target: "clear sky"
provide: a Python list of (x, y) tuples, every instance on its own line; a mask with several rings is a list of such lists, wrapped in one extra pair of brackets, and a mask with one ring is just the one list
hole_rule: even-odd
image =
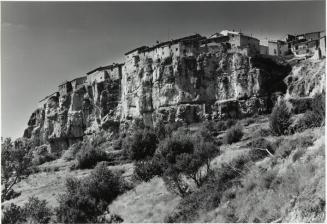
[(276, 39), (284, 38), (287, 33), (300, 33), (321, 30), (325, 30), (325, 1), (293, 2), (1, 2), (1, 102), (2, 136), (21, 137), (30, 115), (35, 109), (38, 101), (47, 95), (57, 90), (58, 83), (83, 75), (97, 66), (110, 64), (114, 62), (123, 62), (123, 53), (142, 45), (151, 45), (156, 42), (198, 33), (202, 35), (208, 35), (226, 29), (233, 29), (262, 38)]

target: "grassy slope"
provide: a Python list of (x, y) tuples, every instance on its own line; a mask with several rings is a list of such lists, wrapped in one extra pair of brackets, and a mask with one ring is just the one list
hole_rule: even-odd
[[(291, 160), (298, 149), (287, 158), (278, 162), (274, 167), (282, 176), (290, 167), (298, 168), (308, 163), (315, 164), (317, 173), (303, 173), (303, 178), (299, 180), (308, 184), (300, 184), (299, 194), (295, 196), (296, 200), (292, 205), (289, 205), (290, 199), (282, 194), (290, 194), (285, 190), (288, 186), (278, 188), (280, 195), (285, 198), (283, 205), (279, 205), (280, 201), (275, 200), (271, 206), (284, 206), (285, 213), (282, 218), (286, 221), (303, 221), (303, 204), (297, 201), (307, 201), (307, 207), (315, 203), (319, 203), (319, 198), (325, 194), (324, 189), (324, 177), (325, 173), (323, 163), (325, 160), (324, 153), (321, 153), (324, 147), (324, 129), (315, 128), (307, 130), (302, 133), (284, 137), (285, 139), (300, 138), (311, 135), (315, 143), (305, 151), (295, 163)], [(117, 198), (109, 207), (110, 211), (121, 216), (125, 222), (163, 222), (165, 217), (175, 210), (181, 199), (179, 197), (168, 192), (161, 178), (154, 178), (150, 182), (137, 185), (134, 189), (127, 192)], [(15, 190), (23, 192), (20, 196), (4, 204), (12, 202), (21, 205), (27, 201), (28, 197), (35, 196), (48, 201), (50, 206), (55, 207), (57, 203), (56, 199), (57, 195), (63, 192), (65, 180), (67, 176), (83, 177), (89, 174), (91, 170), (80, 170), (70, 171), (68, 167), (72, 164), (59, 159), (42, 165), (41, 168), (50, 170), (50, 172), (43, 172), (32, 175), (17, 185)], [(247, 192), (243, 194), (241, 190), (237, 196), (242, 201), (230, 200), (222, 201), (219, 207), (211, 210), (198, 209), (196, 219), (191, 221), (204, 222), (224, 222), (228, 221), (223, 213), (232, 206), (238, 207), (240, 215), (244, 214), (249, 215), (256, 212), (260, 214), (260, 207), (270, 206), (269, 202), (277, 196), (265, 191), (260, 195), (256, 195), (261, 189), (257, 188), (253, 188), (253, 192)], [(244, 136), (240, 142), (229, 145), (220, 146), (222, 154), (212, 160), (212, 167), (218, 169), (224, 163), (228, 163), (237, 157), (241, 157), (249, 151), (249, 147), (246, 146), (251, 139), (257, 135), (256, 131), (261, 128), (268, 129), (268, 119), (266, 115), (255, 119), (255, 123), (244, 126)], [(124, 170), (125, 177), (130, 177), (133, 170), (133, 164), (119, 165), (109, 169), (118, 170)], [(256, 166), (267, 167), (271, 166), (271, 158), (267, 158), (256, 163)], [(262, 204), (252, 200), (257, 197), (260, 197)], [(275, 141), (277, 137), (268, 136), (267, 139)], [(311, 220), (316, 220), (316, 217), (310, 213)], [(222, 133), (218, 138), (223, 137)]]
[[(25, 202), (26, 203), (29, 197), (34, 196), (40, 199), (45, 199), (48, 203), (48, 205), (54, 208), (58, 205), (57, 198), (58, 195), (64, 192), (65, 186), (65, 181), (67, 177), (74, 177), (81, 178), (85, 177), (91, 173), (91, 169), (79, 170), (70, 170), (69, 168), (72, 164), (72, 162), (67, 162), (62, 159), (57, 160), (45, 163), (39, 166), (40, 170), (44, 171), (37, 173), (31, 175), (27, 178), (18, 183), (14, 188), (15, 191), (22, 192), (20, 196), (8, 201), (2, 204), (5, 206), (12, 203), (22, 206)], [(109, 168), (114, 171), (118, 171), (119, 170), (123, 172), (123, 176), (130, 177), (132, 173), (133, 169), (133, 164), (125, 164), (120, 166), (110, 166)]]
[(124, 220), (124, 222), (130, 223), (135, 222), (139, 223), (144, 222), (163, 222), (165, 216), (172, 212), (179, 202), (180, 198), (167, 191), (167, 190), (163, 181), (161, 178), (153, 178), (150, 182), (146, 183), (142, 183), (138, 185), (135, 189), (131, 190), (120, 196), (109, 206), (109, 210), (115, 214), (120, 215)]
[[(282, 147), (286, 147), (301, 141), (301, 139), (310, 139), (314, 144), (309, 147), (304, 147), (296, 146), (289, 156), (283, 159), (279, 159), (275, 160), (269, 157), (256, 163), (251, 169), (248, 174), (241, 178), (241, 187), (235, 187), (235, 197), (224, 199), (218, 207), (208, 211), (202, 210), (194, 221), (197, 222), (225, 222), (232, 221), (227, 218), (225, 213), (233, 213), (238, 218), (233, 221), (242, 222), (252, 222), (256, 221), (263, 222), (269, 222), (277, 220), (281, 220), (284, 222), (321, 222), (324, 218), (323, 206), (325, 195), (325, 169), (324, 164), (325, 158), (324, 151), (325, 145), (324, 128), (307, 129), (301, 133), (283, 137)], [(271, 180), (270, 186), (262, 186)], [(278, 137), (269, 136), (270, 139)], [(259, 173), (258, 170), (265, 170)], [(226, 161), (225, 159), (220, 161)]]

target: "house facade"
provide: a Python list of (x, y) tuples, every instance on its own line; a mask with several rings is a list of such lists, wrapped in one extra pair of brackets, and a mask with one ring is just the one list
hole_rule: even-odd
[(279, 56), (283, 56), (287, 54), (289, 50), (288, 51), (288, 46), (286, 42), (284, 41), (279, 40), (275, 41), (268, 41), (268, 54), (270, 55)]

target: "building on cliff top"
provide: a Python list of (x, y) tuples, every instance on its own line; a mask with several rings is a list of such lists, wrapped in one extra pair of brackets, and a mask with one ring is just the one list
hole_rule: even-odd
[(150, 58), (154, 61), (159, 62), (164, 59), (168, 57), (174, 56), (178, 57), (189, 56), (194, 56), (198, 50), (199, 46), (201, 40), (206, 39), (206, 38), (198, 34), (194, 34), (196, 35), (192, 35), (168, 41), (158, 43), (152, 46), (153, 47), (144, 46), (137, 48), (125, 53), (125, 59), (126, 63), (136, 66), (141, 59)]
[(269, 54), (269, 50), (268, 46), (260, 45), (259, 46), (260, 50), (260, 54), (263, 55), (268, 55)]
[(286, 42), (281, 40), (276, 40), (278, 41), (268, 41), (268, 53), (269, 55), (282, 56), (286, 55), (289, 51), (288, 46)]
[(72, 80), (70, 82), (73, 90), (79, 89), (80, 87), (84, 86), (87, 80), (87, 77), (85, 76), (81, 76), (83, 77), (79, 77)]
[(66, 81), (62, 83), (58, 86), (59, 92), (61, 96), (66, 95), (72, 91), (72, 87), (71, 82), (67, 81)]
[(59, 97), (59, 92), (55, 92), (47, 96), (38, 102), (38, 108), (44, 108), (45, 104), (47, 103), (49, 99), (54, 98), (54, 97), (57, 98)]
[(249, 36), (246, 35), (240, 32), (225, 30), (224, 30), (219, 33), (215, 33), (210, 36), (207, 41), (207, 43), (210, 39), (212, 44), (212, 42), (225, 42), (230, 44), (231, 50), (231, 51), (235, 51), (239, 52), (240, 50), (245, 54), (249, 56), (255, 55), (260, 53), (260, 48), (259, 46), (260, 40), (256, 38)]
[(86, 82), (90, 84), (97, 82), (97, 83), (102, 82), (107, 79), (116, 80), (120, 80), (122, 76), (122, 68), (123, 64), (115, 63), (114, 64), (102, 67), (102, 66), (92, 70), (93, 71), (87, 72), (87, 78)]
[(292, 35), (288, 34), (287, 41), (288, 46), (289, 50), (293, 52), (293, 54), (298, 56), (301, 55), (305, 55), (310, 56), (318, 52), (319, 56), (319, 58), (324, 57), (325, 57), (326, 53), (326, 44), (325, 37), (326, 39), (325, 31), (314, 31), (316, 32), (312, 32), (296, 35)]

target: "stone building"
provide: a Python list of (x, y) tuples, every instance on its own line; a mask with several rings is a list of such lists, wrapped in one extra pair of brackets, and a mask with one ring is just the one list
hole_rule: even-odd
[(97, 82), (97, 83), (102, 82), (107, 79), (116, 80), (120, 79), (121, 77), (122, 68), (123, 64), (115, 64), (117, 63), (110, 65), (102, 67), (99, 67), (89, 72), (87, 72), (87, 78), (86, 82), (90, 84)]
[(47, 96), (38, 102), (38, 108), (44, 108), (46, 103), (47, 103), (49, 99), (53, 97), (58, 98), (59, 96), (59, 92), (55, 92)]
[(227, 30), (224, 30), (219, 33), (223, 36), (228, 36), (229, 38), (229, 43), (231, 44), (231, 48), (247, 49), (247, 52), (249, 56), (254, 55), (260, 53), (260, 49), (259, 46), (260, 40), (256, 38), (248, 36), (240, 32), (231, 31)]
[(312, 32), (296, 35), (288, 35), (287, 39), (288, 47), (295, 55), (305, 55), (310, 56), (316, 54), (317, 51), (320, 56), (325, 56), (325, 41), (324, 41), (326, 34), (325, 36), (325, 31), (314, 31), (316, 32)]
[(260, 50), (260, 54), (264, 55), (268, 55), (269, 54), (269, 50), (268, 46), (260, 45), (259, 46)]
[(61, 96), (66, 95), (72, 91), (72, 86), (70, 82), (66, 81), (64, 82), (58, 86), (59, 90), (59, 92)]
[(83, 77), (79, 77), (74, 79), (70, 81), (72, 86), (73, 91), (74, 90), (78, 89), (83, 86), (85, 86), (87, 79), (87, 77), (85, 76), (81, 76)]
[(289, 51), (288, 46), (286, 42), (281, 40), (276, 40), (278, 41), (268, 41), (268, 53), (269, 55), (282, 56), (286, 55), (288, 52)]

